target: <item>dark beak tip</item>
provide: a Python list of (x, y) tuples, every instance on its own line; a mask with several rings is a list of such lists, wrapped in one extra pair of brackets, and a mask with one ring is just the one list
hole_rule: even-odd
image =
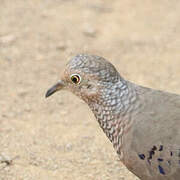
[(46, 91), (45, 98), (48, 98), (49, 97), (48, 92), (47, 93)]
[(47, 98), (56, 92), (63, 88), (64, 84), (63, 85), (62, 81), (58, 81), (58, 83), (57, 83), (48, 90), (45, 95), (45, 98)]
[(45, 98), (47, 98), (53, 94), (53, 92), (54, 94), (56, 90), (52, 88), (48, 90), (45, 95)]

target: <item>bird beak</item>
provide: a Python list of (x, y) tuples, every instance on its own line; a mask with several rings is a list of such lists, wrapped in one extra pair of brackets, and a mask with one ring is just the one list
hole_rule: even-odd
[(58, 82), (47, 91), (45, 96), (46, 98), (50, 96), (56, 92), (57, 91), (61, 90), (64, 86), (64, 85), (63, 81), (59, 80)]

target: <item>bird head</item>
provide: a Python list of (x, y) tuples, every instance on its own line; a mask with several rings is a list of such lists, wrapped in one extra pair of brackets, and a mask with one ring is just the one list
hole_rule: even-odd
[(73, 57), (67, 64), (64, 71), (61, 76), (58, 82), (49, 89), (46, 94), (46, 98), (58, 91), (64, 89), (69, 90), (74, 94), (78, 96), (82, 99), (87, 103), (97, 101), (102, 96), (103, 92), (103, 91), (107, 91), (109, 89), (117, 82), (118, 82), (120, 77), (114, 66), (109, 62), (103, 58), (98, 56), (90, 55), (78, 55), (74, 57)]

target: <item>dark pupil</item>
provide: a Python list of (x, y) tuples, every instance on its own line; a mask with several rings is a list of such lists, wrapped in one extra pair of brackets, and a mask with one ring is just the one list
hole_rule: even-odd
[(71, 78), (74, 83), (78, 83), (79, 81), (79, 77), (75, 76), (74, 76)]

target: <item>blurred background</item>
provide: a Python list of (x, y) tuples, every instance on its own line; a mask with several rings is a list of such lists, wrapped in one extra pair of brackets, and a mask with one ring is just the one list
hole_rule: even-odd
[[(91, 1), (85, 0), (33, 0), (29, 1), (21, 0), (0, 0), (0, 158), (0, 180), (55, 180), (60, 179), (73, 180), (133, 180), (137, 179), (121, 164), (109, 141), (105, 136), (86, 104), (70, 93), (62, 91), (48, 99), (44, 97), (47, 89), (58, 80), (59, 76), (68, 60), (73, 56), (80, 53), (94, 54), (105, 57), (115, 65), (123, 77), (139, 84), (180, 94), (180, 0), (158, 0), (154, 1), (144, 0), (133, 1), (129, 0), (95, 0)], [(11, 166), (6, 165), (2, 157), (13, 161)]]

